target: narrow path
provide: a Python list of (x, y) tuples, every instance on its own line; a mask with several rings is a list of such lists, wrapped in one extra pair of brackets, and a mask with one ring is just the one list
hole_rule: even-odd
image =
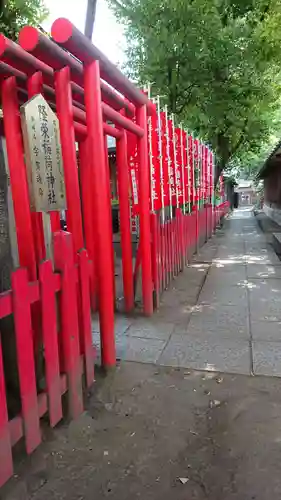
[[(152, 318), (134, 320), (118, 316), (116, 322), (118, 355), (124, 360), (133, 360), (139, 363), (123, 362), (105, 378), (97, 372), (97, 381), (88, 395), (86, 411), (69, 425), (62, 424), (53, 429), (46, 427), (42, 446), (23, 461), (19, 453), (14, 476), (1, 491), (1, 500), (55, 500), (130, 499), (163, 500), (281, 500), (280, 460), (281, 404), (279, 379), (272, 377), (249, 377), (251, 370), (269, 375), (280, 375), (281, 273), (280, 262), (256, 227), (255, 220), (248, 210), (235, 212), (213, 239), (207, 243), (190, 267), (175, 280), (173, 288), (163, 294), (161, 309)], [(222, 375), (214, 371), (208, 373), (199, 369), (232, 372)], [(98, 340), (97, 325), (94, 321), (94, 339)]]
[[(117, 316), (116, 325), (117, 352), (120, 359), (178, 367), (246, 374), (281, 375), (281, 263), (274, 251), (266, 242), (265, 236), (258, 230), (255, 218), (249, 208), (243, 208), (235, 211), (215, 237), (204, 246), (184, 273), (175, 280), (172, 287), (162, 295), (160, 310), (150, 319), (131, 319)], [(97, 323), (94, 327), (94, 340), (98, 342)]]

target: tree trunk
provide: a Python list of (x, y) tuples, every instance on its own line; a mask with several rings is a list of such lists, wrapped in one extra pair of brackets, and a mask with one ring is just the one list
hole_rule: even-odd
[(216, 164), (214, 179), (214, 187), (216, 188), (220, 176), (224, 170), (226, 166), (223, 162), (220, 162)]
[(97, 0), (88, 0), (87, 7), (86, 19), (85, 24), (85, 36), (91, 40), (92, 38), (94, 26), (96, 11)]

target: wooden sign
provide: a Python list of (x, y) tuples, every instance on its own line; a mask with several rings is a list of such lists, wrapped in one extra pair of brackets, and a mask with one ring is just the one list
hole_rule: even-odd
[(59, 128), (59, 122), (57, 117), (41, 94), (39, 94), (20, 107), (22, 128), (26, 161), (31, 207), (33, 211), (40, 212), (59, 211), (66, 208), (66, 200), (63, 165), (62, 159)]

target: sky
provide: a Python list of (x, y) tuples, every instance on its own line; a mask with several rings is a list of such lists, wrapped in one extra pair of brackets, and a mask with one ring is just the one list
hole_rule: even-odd
[[(93, 42), (114, 64), (122, 65), (125, 60), (124, 52), (125, 46), (125, 40), (122, 26), (118, 24), (113, 13), (109, 9), (106, 0), (97, 0), (97, 7), (94, 31)], [(67, 17), (79, 30), (84, 31), (85, 20), (86, 14), (87, 0), (45, 0), (45, 3), (50, 12), (48, 19), (43, 24), (44, 30), (49, 31), (54, 20), (60, 17)]]

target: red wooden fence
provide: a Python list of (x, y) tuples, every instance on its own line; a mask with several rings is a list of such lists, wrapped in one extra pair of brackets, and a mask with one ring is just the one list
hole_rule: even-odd
[(209, 204), (199, 211), (184, 215), (181, 210), (177, 210), (175, 218), (162, 223), (160, 216), (155, 213), (151, 214), (152, 240), (151, 248), (153, 268), (153, 277), (155, 300), (156, 308), (159, 304), (159, 296), (169, 285), (170, 281), (178, 275), (185, 267), (201, 241), (201, 244), (211, 237), (213, 232), (219, 224), (221, 220), (229, 211), (229, 203), (225, 202), (214, 208)]
[[(74, 418), (82, 412), (82, 380), (84, 375), (86, 387), (90, 386), (94, 378), (94, 354), (91, 335), (91, 306), (97, 307), (99, 314), (103, 365), (108, 367), (116, 364), (114, 326), (114, 268), (109, 173), (106, 140), (108, 135), (116, 139), (122, 256), (123, 284), (126, 312), (131, 312), (134, 306), (134, 279), (130, 224), (129, 175), (127, 138), (134, 138), (134, 150), (137, 154), (138, 172), (138, 210), (140, 226), (140, 239), (135, 272), (141, 265), (143, 313), (149, 316), (153, 311), (153, 291), (158, 306), (160, 293), (184, 267), (198, 246), (208, 239), (227, 210), (227, 204), (215, 208), (208, 203), (202, 210), (195, 207), (191, 214), (184, 214), (187, 203), (191, 206), (197, 202), (194, 175), (194, 150), (182, 129), (178, 135), (178, 142), (163, 135), (163, 148), (170, 147), (171, 155), (162, 159), (164, 172), (160, 172), (160, 154), (156, 166), (166, 182), (164, 189), (166, 198), (170, 200), (168, 165), (175, 174), (175, 196), (168, 202), (170, 219), (165, 220), (165, 207), (161, 204), (161, 217), (150, 211), (150, 179), (148, 143), (148, 115), (155, 113), (155, 107), (143, 92), (132, 84), (96, 47), (66, 19), (58, 19), (52, 26), (53, 41), (34, 28), (28, 27), (22, 29), (18, 45), (0, 34), (0, 77), (3, 118), (15, 219), (20, 268), (12, 274), (12, 289), (0, 295), (0, 319), (12, 314), (14, 319), (18, 370), (20, 385), (21, 412), (9, 421), (8, 416), (2, 350), (0, 341), (0, 486), (11, 476), (13, 469), (11, 449), (15, 443), (24, 437), (27, 453), (31, 453), (41, 441), (40, 418), (47, 413), (52, 427), (62, 418), (62, 394), (67, 398), (69, 415)], [(54, 269), (51, 261), (47, 260), (43, 233), (42, 214), (31, 212), (19, 113), (19, 106), (37, 94), (42, 94), (58, 116), (66, 188), (67, 208), (66, 214), (68, 233), (59, 231), (60, 222), (58, 213), (50, 212), (54, 256)], [(36, 383), (36, 361), (40, 345), (44, 351), (44, 389), (39, 390)], [(205, 200), (211, 201), (212, 176), (209, 175)], [(77, 161), (76, 146), (78, 141), (79, 165)], [(182, 144), (181, 154), (176, 145)]]
[[(85, 384), (88, 388), (94, 380), (94, 349), (92, 344), (90, 298), (90, 265), (86, 250), (81, 250), (77, 256), (77, 263), (74, 262), (72, 235), (62, 231), (54, 234), (54, 250), (55, 272), (50, 260), (43, 261), (39, 267), (39, 280), (29, 281), (26, 269), (20, 268), (12, 274), (12, 289), (0, 295), (0, 319), (12, 314), (14, 318), (17, 359), (20, 387), (21, 412), (9, 421), (8, 416), (2, 350), (0, 341), (0, 486), (9, 479), (13, 472), (12, 447), (23, 437), (27, 453), (30, 454), (41, 443), (40, 418), (47, 413), (52, 428), (63, 418), (62, 401), (62, 394), (67, 398), (69, 416), (75, 419), (83, 410), (82, 394), (83, 374), (85, 377)], [(32, 321), (32, 306), (38, 304), (41, 318), (42, 344), (44, 351), (44, 389), (39, 392), (36, 386), (36, 371), (35, 366), (36, 352), (34, 346), (34, 331)]]

